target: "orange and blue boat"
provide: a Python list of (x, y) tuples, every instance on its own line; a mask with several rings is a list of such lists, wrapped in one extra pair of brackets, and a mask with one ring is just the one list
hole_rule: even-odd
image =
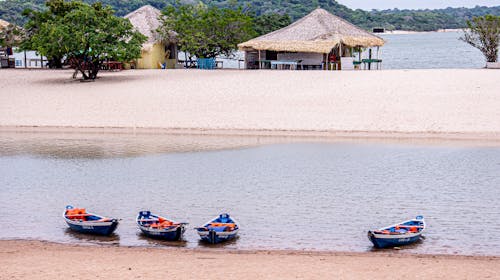
[(237, 236), (239, 231), (239, 227), (236, 221), (226, 213), (223, 213), (203, 225), (203, 226), (195, 228), (197, 232), (202, 240), (212, 244), (220, 243), (226, 241), (233, 239)]
[(421, 239), (422, 235), (426, 228), (426, 224), (423, 216), (417, 216), (416, 218), (375, 230), (368, 231), (368, 237), (375, 247), (380, 248), (394, 247), (406, 245), (414, 243)]
[(87, 212), (85, 208), (75, 208), (69, 204), (64, 211), (63, 216), (66, 222), (71, 229), (77, 232), (89, 234), (104, 235), (110, 235), (114, 232), (118, 225), (118, 219), (113, 218), (109, 218), (95, 214)]
[(136, 221), (139, 228), (146, 236), (153, 238), (166, 240), (171, 241), (176, 241), (181, 239), (185, 231), (185, 228), (188, 223), (181, 222), (177, 222), (171, 219), (166, 218), (158, 215), (153, 214), (149, 211), (140, 211), (137, 217)]

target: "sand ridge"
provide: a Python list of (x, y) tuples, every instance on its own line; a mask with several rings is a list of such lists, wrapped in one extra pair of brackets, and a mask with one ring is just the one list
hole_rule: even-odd
[(261, 71), (143, 70), (103, 73), (97, 82), (83, 83), (71, 81), (71, 71), (56, 71), (2, 70), (0, 89), (0, 127), (41, 127), (141, 128), (200, 130), (278, 131), (291, 132), (344, 132), (369, 133), (486, 134), (498, 138), (500, 134), (500, 89), (498, 82), (499, 72), (485, 69), (449, 70), (434, 70), (338, 71)]

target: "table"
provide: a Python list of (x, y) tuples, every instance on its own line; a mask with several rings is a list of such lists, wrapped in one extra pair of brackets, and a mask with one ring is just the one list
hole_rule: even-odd
[(278, 69), (282, 70), (284, 66), (287, 66), (288, 64), (290, 70), (297, 70), (297, 67), (299, 63), (298, 61), (271, 61), (271, 68), (274, 69)]
[[(271, 64), (272, 60), (257, 60), (257, 61), (259, 65), (259, 69), (271, 69)], [(269, 67), (266, 67), (266, 65), (269, 65)]]
[(106, 61), (105, 63), (104, 61), (101, 67), (102, 70), (115, 71), (121, 71), (123, 67), (122, 68), (122, 63), (117, 61)]
[(382, 60), (380, 59), (362, 59), (362, 63), (364, 64), (364, 68), (366, 71), (366, 67), (368, 64), (368, 70), (371, 70), (371, 65), (372, 63), (376, 63), (377, 67), (377, 70), (382, 69), (381, 62), (382, 64)]
[(188, 68), (197, 68), (197, 60), (179, 60), (179, 63), (186, 65), (183, 67)]

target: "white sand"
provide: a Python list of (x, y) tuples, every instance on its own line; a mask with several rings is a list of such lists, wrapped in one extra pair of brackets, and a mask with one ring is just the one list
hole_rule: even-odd
[(237, 71), (157, 70), (127, 71), (116, 73), (103, 73), (97, 82), (83, 83), (71, 81), (71, 71), (58, 71), (0, 70), (0, 126), (104, 127), (169, 128), (212, 130), (267, 130), (388, 133), (462, 133), (485, 134), (500, 139), (500, 72), (493, 70), (409, 70), (340, 72), (336, 71)]

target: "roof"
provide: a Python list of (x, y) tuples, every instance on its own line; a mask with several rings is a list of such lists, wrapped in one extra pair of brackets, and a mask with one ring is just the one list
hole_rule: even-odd
[(145, 44), (153, 44), (158, 41), (158, 37), (156, 31), (160, 26), (160, 22), (159, 18), (161, 15), (161, 11), (155, 8), (150, 5), (146, 5), (126, 15), (124, 18), (129, 19), (132, 24), (137, 30), (148, 38)]
[(347, 46), (354, 47), (365, 47), (382, 46), (385, 42), (383, 39), (368, 32), (356, 26), (341, 18), (334, 15), (323, 9), (318, 8), (301, 19), (286, 27), (243, 43), (237, 46), (242, 50), (249, 50), (249, 49), (278, 51), (301, 52), (328, 53), (340, 43)]
[(0, 29), (2, 29), (8, 26), (10, 23), (4, 20), (0, 19)]

